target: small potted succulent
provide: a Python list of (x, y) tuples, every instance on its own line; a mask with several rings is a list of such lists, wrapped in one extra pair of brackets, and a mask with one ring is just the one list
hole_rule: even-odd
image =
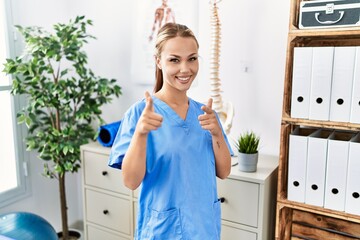
[(249, 172), (254, 172), (257, 170), (258, 156), (258, 150), (260, 141), (260, 137), (255, 133), (252, 131), (247, 131), (239, 136), (235, 143), (238, 153), (238, 163), (239, 169), (240, 171)]

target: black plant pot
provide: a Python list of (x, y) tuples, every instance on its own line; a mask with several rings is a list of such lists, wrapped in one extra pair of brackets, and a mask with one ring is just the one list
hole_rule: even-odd
[[(69, 232), (69, 240), (78, 240), (82, 239), (82, 233), (79, 231), (74, 229), (70, 229)], [(62, 239), (62, 232), (58, 232), (57, 234), (59, 239)]]

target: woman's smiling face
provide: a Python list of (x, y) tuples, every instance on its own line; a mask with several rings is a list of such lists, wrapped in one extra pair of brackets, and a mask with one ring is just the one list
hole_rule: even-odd
[(198, 54), (198, 48), (196, 42), (193, 38), (189, 37), (177, 37), (167, 40), (162, 50), (160, 57), (156, 59), (157, 66), (162, 70), (164, 82), (164, 87), (169, 88), (169, 87), (175, 89), (179, 91), (187, 91), (190, 87), (197, 74), (199, 69)]

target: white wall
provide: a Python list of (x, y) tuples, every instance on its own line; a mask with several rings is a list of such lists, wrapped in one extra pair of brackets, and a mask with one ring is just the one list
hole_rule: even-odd
[[(278, 154), (279, 148), (283, 85), (285, 68), (285, 59), (289, 10), (289, 0), (274, 1), (258, 0), (249, 1), (241, 0), (222, 0), (219, 4), (219, 12), (222, 28), (221, 69), (220, 74), (224, 99), (233, 102), (235, 109), (235, 115), (231, 132), (230, 138), (236, 138), (241, 131), (252, 129), (261, 135), (261, 153)], [(64, 0), (60, 1), (52, 0), (13, 0), (14, 24), (27, 25), (39, 25), (49, 29), (53, 23), (66, 22), (77, 15), (84, 15), (94, 21), (94, 25), (89, 31), (98, 38), (90, 42), (86, 49), (88, 54), (90, 67), (94, 70), (95, 74), (110, 78), (116, 78), (122, 89), (123, 95), (111, 104), (103, 108), (103, 117), (109, 123), (120, 119), (125, 110), (134, 102), (142, 98), (145, 90), (152, 90), (152, 86), (141, 86), (131, 80), (130, 66), (132, 39), (133, 13), (137, 5), (135, 0)], [(0, 212), (20, 210), (28, 210), (39, 214), (47, 219), (58, 229), (60, 228), (60, 216), (57, 183), (40, 176), (42, 169), (42, 163), (36, 158), (36, 154), (31, 154), (31, 161), (30, 172), (32, 184), (32, 195), (28, 198), (1, 209)], [(209, 1), (199, 0), (199, 29), (198, 38), (200, 45), (201, 69), (196, 83), (190, 92), (190, 96), (197, 100), (204, 101), (209, 97), (208, 74), (210, 28), (209, 21)], [(72, 223), (82, 218), (82, 205), (80, 173), (68, 177), (69, 222)], [(248, 72), (241, 71), (245, 64), (250, 68)]]

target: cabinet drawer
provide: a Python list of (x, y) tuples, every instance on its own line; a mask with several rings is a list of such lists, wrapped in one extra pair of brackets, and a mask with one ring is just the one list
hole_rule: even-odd
[(87, 226), (87, 240), (97, 240), (101, 239), (108, 240), (129, 240), (128, 238), (124, 238), (120, 236), (104, 231), (92, 226)]
[(86, 211), (87, 221), (91, 222), (126, 234), (130, 234), (131, 219), (130, 206), (130, 200), (124, 199), (101, 193), (87, 189), (85, 192), (86, 206)]
[(231, 226), (222, 225), (221, 236), (221, 240), (234, 240), (236, 239), (257, 240), (257, 234), (253, 232), (246, 231), (241, 229), (230, 227)]
[(83, 159), (84, 174), (85, 184), (93, 186), (120, 193), (130, 195), (130, 190), (123, 185), (121, 170), (114, 169), (108, 166), (108, 155), (101, 154), (85, 151)]
[(221, 206), (222, 214), (222, 219), (229, 221), (246, 225), (254, 227), (257, 227), (258, 223), (258, 213), (259, 191), (259, 184), (243, 181), (231, 179), (227, 179), (225, 180), (218, 180), (218, 191), (219, 197), (224, 197), (225, 199)]

